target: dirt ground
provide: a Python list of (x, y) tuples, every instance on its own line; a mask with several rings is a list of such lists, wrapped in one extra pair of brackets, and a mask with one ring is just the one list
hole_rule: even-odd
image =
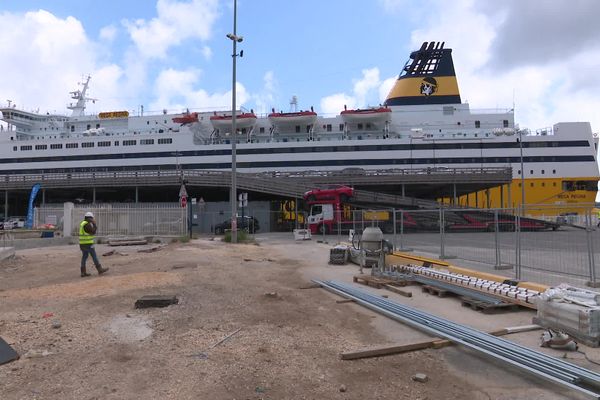
[[(401, 355), (353, 361), (341, 361), (338, 353), (382, 344), (405, 343), (428, 338), (423, 334), (365, 310), (358, 305), (335, 303), (339, 298), (321, 289), (301, 289), (313, 278), (349, 281), (357, 269), (352, 266), (327, 266), (329, 246), (311, 241), (274, 240), (266, 237), (253, 244), (233, 245), (205, 238), (185, 243), (171, 243), (152, 253), (138, 253), (139, 249), (151, 247), (97, 247), (103, 265), (111, 268), (105, 276), (79, 277), (79, 251), (76, 245), (18, 251), (15, 259), (0, 263), (0, 335), (21, 354), (20, 360), (0, 366), (1, 399), (477, 399), (550, 399), (571, 398), (575, 396), (484, 359), (461, 348), (420, 351)], [(444, 311), (449, 318), (487, 329), (531, 323), (531, 311), (491, 317), (461, 308), (457, 300), (431, 299), (412, 287), (414, 298), (401, 298), (389, 292), (390, 298), (434, 311)], [(150, 294), (171, 294), (179, 297), (179, 304), (164, 308), (134, 309), (137, 298)], [(540, 332), (520, 335), (518, 339), (533, 346)], [(427, 383), (413, 382), (410, 377), (419, 372), (429, 375)], [(101, 256), (113, 248), (117, 254)], [(574, 361), (590, 368), (579, 357)]]

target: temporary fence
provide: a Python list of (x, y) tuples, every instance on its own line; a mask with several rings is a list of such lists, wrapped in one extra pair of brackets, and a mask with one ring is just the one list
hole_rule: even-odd
[(433, 210), (353, 210), (350, 217), (341, 215), (344, 211), (340, 209), (328, 233), (337, 236), (338, 240), (343, 240), (350, 229), (360, 233), (366, 226), (379, 226), (397, 251), (412, 251), (424, 255), (444, 259), (456, 259), (456, 263), (483, 270), (495, 269), (499, 273), (514, 279), (529, 280), (550, 284), (569, 283), (580, 285), (589, 284), (593, 286), (600, 284), (600, 231), (597, 214), (592, 213), (591, 207), (583, 207), (574, 211), (574, 207), (564, 208), (554, 206), (522, 209), (463, 209), (441, 208)]
[(93, 213), (98, 225), (97, 236), (126, 235), (181, 236), (188, 233), (188, 219), (186, 209), (181, 207), (179, 203), (112, 203), (108, 204), (79, 204), (68, 207), (61, 205), (46, 205), (36, 208), (34, 225), (39, 226), (50, 224), (62, 228), (65, 220), (65, 210), (70, 213), (71, 229), (71, 236), (78, 236), (79, 222), (83, 220), (85, 213), (89, 211)]
[[(570, 283), (578, 285), (600, 285), (600, 231), (598, 215), (593, 213), (591, 207), (567, 208), (554, 206), (520, 209), (473, 209), (444, 207), (436, 209), (384, 209), (358, 210), (347, 208), (335, 210), (327, 225), (320, 222), (313, 226), (313, 236), (328, 236), (329, 241), (347, 241), (350, 230), (359, 233), (369, 226), (378, 226), (396, 249), (444, 259), (458, 259), (454, 263), (482, 270), (494, 269), (509, 278), (536, 281), (547, 284)], [(72, 235), (77, 235), (78, 223), (87, 211), (94, 212), (99, 226), (99, 235), (164, 235), (181, 236), (188, 233), (189, 221), (193, 232), (199, 234), (221, 234), (231, 229), (231, 215), (228, 207), (220, 207), (223, 211), (204, 211), (209, 207), (189, 204), (187, 210), (178, 203), (125, 203), (114, 204), (74, 205), (71, 210)], [(285, 213), (269, 210), (268, 204), (251, 205), (238, 215), (238, 227), (251, 233), (290, 232), (296, 228), (308, 228), (308, 211), (301, 209), (289, 210)], [(45, 205), (36, 209), (34, 222), (38, 226), (48, 224), (61, 226), (65, 218), (63, 205)]]

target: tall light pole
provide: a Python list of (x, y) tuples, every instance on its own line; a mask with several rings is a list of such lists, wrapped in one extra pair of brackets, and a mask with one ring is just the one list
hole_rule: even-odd
[(237, 52), (237, 43), (241, 43), (243, 40), (243, 36), (237, 36), (236, 26), (237, 12), (237, 0), (234, 0), (233, 32), (226, 35), (233, 43), (233, 49), (232, 58), (233, 62), (232, 75), (232, 124), (231, 141), (232, 147), (231, 182), (231, 191), (230, 195), (231, 209), (231, 243), (237, 243), (237, 208), (236, 155), (237, 130), (236, 121), (236, 59), (238, 55)]

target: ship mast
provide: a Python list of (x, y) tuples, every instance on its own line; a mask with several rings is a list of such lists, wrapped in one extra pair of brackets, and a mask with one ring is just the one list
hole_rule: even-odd
[(83, 83), (79, 83), (83, 86), (81, 90), (78, 90), (70, 92), (72, 99), (77, 100), (76, 104), (71, 103), (66, 107), (72, 111), (72, 117), (83, 116), (86, 106), (86, 101), (91, 101), (95, 102), (96, 99), (88, 98), (87, 99), (86, 94), (91, 76), (88, 75), (87, 80)]

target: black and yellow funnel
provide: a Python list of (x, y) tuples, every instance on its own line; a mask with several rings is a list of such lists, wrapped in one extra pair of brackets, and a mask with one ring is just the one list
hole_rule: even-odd
[(444, 49), (444, 42), (424, 42), (420, 49), (410, 54), (410, 59), (406, 64), (394, 86), (388, 95), (384, 106), (420, 105), (435, 104), (460, 104), (461, 100), (454, 68), (451, 49)]

